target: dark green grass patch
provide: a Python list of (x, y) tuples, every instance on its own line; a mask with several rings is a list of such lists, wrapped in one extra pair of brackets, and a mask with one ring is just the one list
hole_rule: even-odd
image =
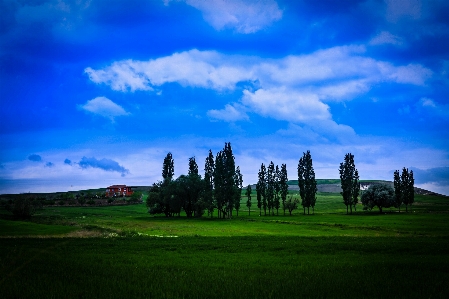
[(448, 238), (328, 237), (270, 237), (191, 237), (169, 238), (59, 239), (3, 239), (0, 246), (0, 286), (3, 298), (251, 298), (447, 298), (449, 294), (449, 242)]

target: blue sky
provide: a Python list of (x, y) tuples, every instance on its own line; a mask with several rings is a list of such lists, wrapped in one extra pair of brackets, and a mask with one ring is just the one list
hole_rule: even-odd
[(64, 191), (103, 187), (113, 184), (148, 185), (160, 179), (163, 159), (170, 150), (175, 161), (175, 175), (187, 173), (188, 158), (195, 156), (201, 170), (210, 148), (214, 154), (230, 141), (245, 184), (255, 183), (261, 163), (287, 164), (290, 179), (297, 179), (296, 166), (304, 151), (311, 150), (317, 178), (339, 178), (338, 168), (346, 153), (352, 153), (362, 179), (392, 179), (394, 169), (413, 168), (417, 185), (449, 196), (449, 2), (441, 0), (293, 1), (190, 0), (182, 1), (124, 1), (0, 0), (0, 193)]

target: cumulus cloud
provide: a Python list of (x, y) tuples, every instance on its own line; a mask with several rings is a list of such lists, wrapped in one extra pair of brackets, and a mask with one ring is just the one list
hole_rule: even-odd
[(279, 120), (285, 120), (293, 122), (307, 122), (311, 120), (321, 120), (330, 118), (329, 107), (325, 104), (319, 101), (318, 97), (312, 94), (308, 95), (286, 90), (286, 88), (280, 88), (276, 89), (267, 89), (269, 90), (260, 89), (254, 92), (252, 92), (244, 89), (242, 103), (252, 108), (254, 112), (264, 116), (269, 116)]
[[(185, 3), (201, 11), (206, 22), (207, 22), (217, 30), (221, 30), (225, 28), (234, 28), (237, 32), (247, 34), (256, 32), (270, 25), (274, 22), (282, 18), (282, 11), (274, 0), (269, 0), (225, 0), (210, 0), (206, 1), (202, 0), (184, 0)], [(164, 0), (166, 6), (170, 1)]]
[(105, 171), (117, 172), (121, 173), (122, 177), (129, 173), (129, 170), (120, 165), (119, 164), (119, 163), (113, 160), (104, 158), (99, 160), (93, 157), (89, 158), (85, 157), (83, 157), (78, 164), (81, 168), (85, 169), (90, 168), (96, 168), (101, 169)]
[[(418, 64), (413, 64), (396, 66), (388, 62), (373, 59), (365, 56), (366, 50), (365, 46), (343, 46), (321, 50), (305, 55), (293, 55), (277, 59), (267, 59), (237, 55), (227, 55), (212, 51), (200, 51), (195, 49), (147, 61), (126, 60), (115, 62), (110, 66), (99, 70), (87, 68), (86, 72), (93, 82), (108, 84), (112, 89), (120, 91), (149, 90), (167, 83), (175, 82), (181, 85), (213, 89), (219, 91), (236, 89), (240, 82), (253, 87), (243, 90), (241, 103), (256, 113), (281, 120), (304, 122), (331, 118), (329, 108), (323, 101), (342, 100), (350, 100), (359, 95), (368, 92), (373, 85), (382, 82), (422, 85), (433, 75), (430, 70)], [(237, 113), (235, 104), (228, 104), (223, 110), (210, 110), (208, 114), (209, 118), (231, 121), (246, 119), (245, 114)], [(129, 78), (135, 79), (132, 83)]]
[(249, 118), (247, 114), (245, 112), (246, 108), (244, 106), (236, 104), (226, 104), (224, 109), (218, 110), (210, 110), (206, 113), (211, 119), (227, 121), (228, 122), (233, 122), (241, 120), (248, 120)]
[(40, 162), (42, 161), (42, 157), (41, 156), (36, 154), (31, 154), (33, 155), (28, 156), (28, 160), (35, 162)]
[(88, 112), (102, 116), (108, 118), (112, 121), (114, 121), (114, 118), (118, 116), (125, 116), (130, 114), (124, 110), (120, 105), (118, 105), (105, 97), (98, 97), (86, 102), (87, 103), (78, 107)]
[(72, 165), (72, 161), (68, 159), (65, 159), (64, 162), (64, 164), (68, 165)]

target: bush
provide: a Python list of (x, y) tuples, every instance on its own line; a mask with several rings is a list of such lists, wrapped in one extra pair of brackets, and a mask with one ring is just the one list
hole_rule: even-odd
[(13, 200), (11, 204), (8, 204), (6, 208), (13, 213), (16, 217), (25, 218), (29, 218), (34, 214), (36, 210), (40, 208), (40, 202), (36, 200), (34, 200), (28, 197), (20, 196)]
[(91, 200), (87, 201), (87, 204), (91, 205), (95, 205), (96, 202), (94, 200), (90, 199)]
[(114, 200), (113, 198), (112, 198), (108, 198), (107, 202), (110, 204), (115, 201)]
[(65, 205), (65, 201), (63, 200), (61, 200), (57, 203), (60, 205)]
[(86, 199), (82, 198), (84, 197), (80, 197), (78, 198), (78, 202), (81, 206), (82, 205), (86, 203)]

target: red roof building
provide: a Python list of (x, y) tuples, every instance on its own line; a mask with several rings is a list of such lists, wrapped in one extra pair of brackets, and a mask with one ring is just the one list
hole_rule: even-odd
[(106, 188), (106, 196), (109, 197), (128, 197), (132, 195), (133, 193), (132, 187), (131, 187), (124, 185), (113, 185)]

